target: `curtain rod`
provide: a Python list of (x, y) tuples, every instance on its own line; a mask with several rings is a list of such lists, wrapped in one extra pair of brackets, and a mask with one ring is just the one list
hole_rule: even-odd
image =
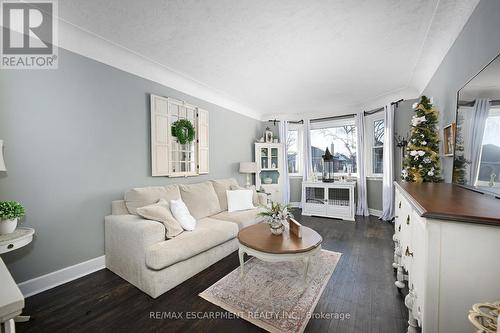
[[(316, 122), (332, 120), (341, 119), (347, 119), (356, 116), (356, 114), (347, 114), (343, 115), (335, 116), (319, 118), (311, 119), (310, 121), (311, 123)], [(364, 111), (364, 114), (367, 115), (373, 114), (384, 110), (384, 106), (370, 111)], [(402, 99), (389, 103), (392, 105), (396, 105), (396, 108), (399, 104), (399, 103), (404, 101), (404, 99)], [(289, 123), (298, 124), (302, 124), (303, 120), (299, 121), (289, 121)], [(274, 119), (276, 120), (268, 120), (268, 122), (272, 122), (275, 124), (280, 122), (281, 121)]]
[[(475, 102), (475, 100), (473, 101), (466, 101), (458, 102), (458, 106), (474, 106)], [(500, 105), (500, 100), (491, 100), (490, 103), (492, 105)]]

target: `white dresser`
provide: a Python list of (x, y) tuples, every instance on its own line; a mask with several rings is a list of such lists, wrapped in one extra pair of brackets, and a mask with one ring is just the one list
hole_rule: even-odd
[(487, 300), (494, 301), (500, 298), (500, 200), (485, 196), (451, 184), (429, 184), (399, 183), (395, 182), (395, 251), (393, 267), (397, 269), (396, 287), (402, 288), (407, 284), (409, 292), (405, 299), (405, 303), (409, 310), (409, 324), (408, 333), (417, 332), (417, 326), (421, 327), (423, 333), (472, 332), (473, 328), (467, 319), (468, 312), (472, 304)]

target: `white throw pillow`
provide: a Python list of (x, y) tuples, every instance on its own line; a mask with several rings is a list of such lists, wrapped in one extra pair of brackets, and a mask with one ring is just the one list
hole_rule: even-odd
[(176, 220), (180, 223), (184, 230), (191, 231), (195, 229), (196, 225), (196, 220), (190, 213), (187, 207), (181, 198), (177, 200), (170, 200), (170, 209), (172, 213)]
[(255, 208), (253, 204), (253, 191), (244, 189), (242, 190), (228, 190), (226, 191), (228, 203), (228, 212), (232, 212), (246, 210)]

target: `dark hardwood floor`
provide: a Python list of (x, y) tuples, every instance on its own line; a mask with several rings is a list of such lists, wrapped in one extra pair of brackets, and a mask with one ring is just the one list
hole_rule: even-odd
[[(17, 332), (241, 332), (261, 332), (262, 330), (242, 319), (187, 319), (188, 314), (194, 311), (203, 313), (212, 311), (222, 313), (222, 309), (201, 298), (197, 295), (238, 266), (238, 256), (235, 252), (173, 289), (154, 300), (107, 269), (99, 271), (27, 299), (25, 313), (34, 316), (30, 322), (16, 324)], [(350, 315), (350, 319), (310, 319), (305, 332), (379, 332), (383, 333), (406, 332), (407, 312), (403, 302), (404, 298), (394, 286), (394, 273), (391, 267), (393, 256), (392, 225), (372, 217), (358, 218), (356, 223), (316, 217), (302, 217), (296, 214), (301, 223), (318, 231), (323, 237), (323, 248), (343, 253), (341, 258), (315, 309), (315, 313), (342, 313)], [(151, 312), (178, 312), (182, 319), (151, 319)]]

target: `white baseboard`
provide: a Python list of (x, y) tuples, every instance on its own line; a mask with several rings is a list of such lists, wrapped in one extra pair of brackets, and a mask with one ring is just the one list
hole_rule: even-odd
[(295, 208), (299, 208), (300, 204), (300, 202), (290, 202), (289, 204), (290, 206)]
[(369, 214), (377, 217), (381, 217), (383, 213), (381, 210), (378, 210), (369, 208), (368, 211), (369, 209)]
[(105, 255), (87, 261), (52, 272), (18, 284), (18, 286), (25, 298), (39, 293), (63, 284), (89, 274), (102, 269), (105, 268)]

